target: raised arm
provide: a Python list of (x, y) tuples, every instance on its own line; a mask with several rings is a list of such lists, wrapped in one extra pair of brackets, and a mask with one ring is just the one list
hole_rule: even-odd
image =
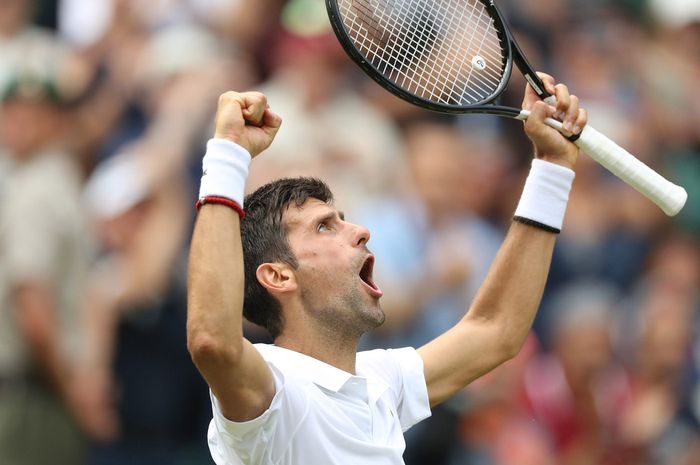
[[(562, 216), (578, 152), (577, 147), (558, 132), (543, 123), (544, 118), (564, 116), (565, 127), (570, 131), (583, 128), (587, 121), (586, 111), (579, 109), (578, 98), (569, 95), (567, 88), (562, 85), (555, 86), (551, 76), (541, 75), (549, 91), (557, 96), (557, 107), (553, 108), (541, 101), (531, 88), (527, 87), (523, 107), (533, 112), (525, 124), (525, 132), (535, 145), (535, 158), (550, 162), (555, 165), (543, 164), (548, 175), (534, 179), (532, 171), (529, 179), (546, 188), (532, 189), (529, 185), (522, 201), (528, 203), (526, 210), (537, 213), (537, 226), (513, 222), (484, 282), (477, 294), (471, 307), (461, 321), (450, 330), (418, 350), (424, 361), (424, 369), (431, 406), (445, 400), (474, 380), (517, 354), (526, 338), (540, 303), (549, 270), (556, 234), (556, 224), (547, 232), (549, 216), (557, 217), (557, 208), (550, 208), (549, 191), (559, 195), (559, 222)], [(538, 214), (544, 214), (544, 220)]]
[[(188, 348), (196, 365), (218, 400), (224, 416), (234, 421), (246, 421), (258, 416), (268, 408), (275, 393), (274, 383), (269, 367), (250, 342), (244, 339), (242, 332), (242, 315), (244, 274), (239, 215), (234, 209), (222, 204), (205, 203), (200, 207), (190, 249), (188, 279), (188, 317), (187, 326)], [(267, 108), (266, 98), (262, 94), (227, 92), (220, 97), (216, 121), (215, 139), (238, 144), (254, 157), (270, 145), (281, 123), (281, 119)], [(232, 169), (225, 157), (237, 157), (235, 164), (247, 170), (249, 159), (244, 151), (232, 149), (217, 154), (221, 160), (205, 169), (203, 176), (217, 177), (217, 184), (223, 182), (220, 192), (210, 181), (200, 195), (216, 195), (226, 197), (241, 204), (245, 176)], [(234, 173), (230, 180), (221, 174), (225, 172)]]

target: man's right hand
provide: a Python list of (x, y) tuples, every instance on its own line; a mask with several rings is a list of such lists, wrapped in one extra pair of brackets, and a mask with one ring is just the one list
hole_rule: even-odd
[(260, 92), (249, 92), (239, 93), (230, 91), (220, 95), (219, 100), (215, 128), (215, 137), (229, 140), (243, 146), (253, 158), (267, 148), (272, 142), (282, 122), (281, 117), (270, 110), (267, 103), (267, 98)]

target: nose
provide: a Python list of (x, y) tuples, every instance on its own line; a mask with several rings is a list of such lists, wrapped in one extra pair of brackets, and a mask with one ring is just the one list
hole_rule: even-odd
[(354, 246), (361, 246), (366, 245), (370, 238), (370, 234), (369, 230), (365, 227), (360, 225), (353, 225), (354, 229), (354, 237), (353, 242)]

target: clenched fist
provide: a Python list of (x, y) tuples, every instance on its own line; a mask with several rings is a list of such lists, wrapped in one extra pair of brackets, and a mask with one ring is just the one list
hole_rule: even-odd
[(215, 137), (229, 140), (242, 146), (254, 157), (267, 148), (272, 142), (282, 122), (281, 117), (270, 110), (265, 95), (258, 92), (248, 92), (240, 93), (230, 91), (223, 94), (219, 98), (215, 127)]

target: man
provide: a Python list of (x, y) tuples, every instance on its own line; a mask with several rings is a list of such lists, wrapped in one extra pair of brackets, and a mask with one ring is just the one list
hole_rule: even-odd
[[(210, 454), (200, 439), (208, 424), (208, 391), (186, 352), (184, 326), (186, 316), (185, 263), (182, 246), (190, 227), (186, 203), (188, 182), (173, 182), (177, 175), (161, 168), (157, 180), (153, 175), (148, 157), (175, 156), (179, 145), (171, 149), (152, 137), (137, 143), (99, 164), (91, 174), (84, 191), (89, 214), (97, 232), (100, 259), (92, 266), (87, 290), (88, 302), (86, 321), (90, 328), (86, 345), (91, 377), (104, 388), (91, 401), (90, 409), (109, 407), (104, 413), (111, 416), (111, 435), (91, 444), (89, 465), (127, 463), (131, 465), (152, 464), (165, 465), (179, 463), (185, 455), (191, 463), (204, 463)], [(161, 177), (166, 172), (167, 180)]]
[(94, 434), (97, 426), (91, 411), (83, 408), (83, 393), (87, 390), (76, 378), (76, 369), (81, 362), (79, 339), (79, 309), (87, 271), (92, 252), (81, 203), (82, 175), (66, 141), (67, 104), (71, 97), (60, 85), (64, 74), (34, 67), (38, 63), (61, 63), (55, 45), (47, 36), (40, 40), (38, 35), (32, 36), (33, 45), (16, 65), (7, 68), (11, 77), (0, 86), (0, 157), (7, 166), (0, 184), (0, 463), (10, 465), (32, 464), (81, 463), (83, 455), (83, 433)]
[[(379, 350), (357, 353), (359, 336), (385, 321), (379, 300), (383, 293), (372, 280), (373, 256), (366, 247), (371, 235), (365, 228), (349, 223), (332, 205), (332, 195), (321, 181), (306, 178), (281, 180), (263, 186), (246, 199), (246, 214), (242, 210), (244, 184), (250, 159), (270, 145), (282, 120), (267, 107), (266, 97), (257, 93), (226, 93), (220, 98), (214, 139), (209, 142), (200, 190), (199, 213), (192, 241), (189, 268), (188, 346), (196, 365), (211, 387), (214, 418), (210, 425), (209, 446), (217, 464), (401, 464), (405, 444), (401, 433), (430, 415), (430, 407), (444, 401), (467, 384), (517, 354), (526, 337), (542, 295), (556, 236), (562, 221), (579, 149), (543, 123), (544, 117), (559, 117), (569, 133), (579, 133), (587, 121), (586, 114), (566, 87), (543, 75), (548, 90), (557, 96), (556, 109), (540, 101), (528, 87), (522, 106), (533, 111), (524, 129), (535, 145), (535, 160), (512, 225), (486, 279), (467, 314), (455, 327), (419, 349)], [(252, 345), (242, 336), (242, 311), (247, 318), (268, 328), (275, 345)]]

